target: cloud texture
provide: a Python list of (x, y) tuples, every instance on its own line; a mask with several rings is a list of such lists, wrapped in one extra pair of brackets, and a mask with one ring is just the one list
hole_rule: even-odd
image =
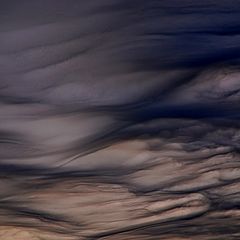
[(47, 0), (12, 0), (0, 2), (0, 239), (19, 240), (62, 240), (128, 240), (132, 239), (193, 240), (197, 239), (218, 240), (240, 240), (240, 163), (239, 159), (240, 141), (240, 71), (240, 5), (237, 1), (225, 0), (204, 0), (200, 2), (187, 0), (150, 0), (146, 1), (104, 0), (99, 1)]

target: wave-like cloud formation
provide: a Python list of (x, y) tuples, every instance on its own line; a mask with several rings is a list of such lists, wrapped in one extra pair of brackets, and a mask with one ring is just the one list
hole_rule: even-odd
[(100, 1), (46, 0), (11, 0), (0, 2), (0, 208), (0, 239), (33, 240), (37, 239), (78, 240), (102, 239), (106, 240), (141, 239), (193, 240), (198, 239), (236, 240), (240, 238), (240, 164), (239, 160), (240, 138), (239, 108), (240, 92), (239, 68), (240, 52), (240, 4), (230, 0), (204, 0), (200, 2), (187, 0), (146, 1), (104, 0)]

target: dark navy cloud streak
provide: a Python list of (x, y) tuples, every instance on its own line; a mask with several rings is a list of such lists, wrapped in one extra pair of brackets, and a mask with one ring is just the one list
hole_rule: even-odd
[(55, 240), (96, 239), (112, 240), (149, 239), (193, 240), (198, 239), (236, 240), (240, 238), (239, 224), (240, 220), (240, 168), (239, 155), (240, 143), (239, 108), (240, 92), (239, 68), (240, 52), (240, 4), (236, 1), (221, 1), (211, 0), (198, 2), (189, 0), (147, 1), (104, 0), (100, 1), (46, 0), (0, 1), (0, 214), (0, 239), (28, 240), (43, 239)]

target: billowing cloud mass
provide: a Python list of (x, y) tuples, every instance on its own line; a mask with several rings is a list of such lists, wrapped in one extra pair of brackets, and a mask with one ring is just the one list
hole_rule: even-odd
[(240, 141), (240, 5), (238, 1), (226, 0), (203, 0), (199, 1), (185, 0), (83, 0), (79, 1), (69, 0), (2, 0), (0, 4), (0, 240), (136, 240), (236, 240), (240, 239), (240, 163), (239, 159)]

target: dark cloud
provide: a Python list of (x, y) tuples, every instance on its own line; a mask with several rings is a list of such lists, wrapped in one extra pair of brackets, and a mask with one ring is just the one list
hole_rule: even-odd
[(239, 123), (240, 112), (239, 105), (240, 96), (239, 65), (240, 54), (239, 35), (240, 31), (239, 20), (240, 5), (235, 1), (213, 0), (194, 2), (189, 0), (147, 1), (117, 1), (28, 0), (20, 1), (13, 0), (0, 2), (0, 191), (0, 239), (50, 239), (105, 239), (170, 239), (174, 240), (205, 239), (239, 239), (240, 168), (239, 161), (240, 138)]

